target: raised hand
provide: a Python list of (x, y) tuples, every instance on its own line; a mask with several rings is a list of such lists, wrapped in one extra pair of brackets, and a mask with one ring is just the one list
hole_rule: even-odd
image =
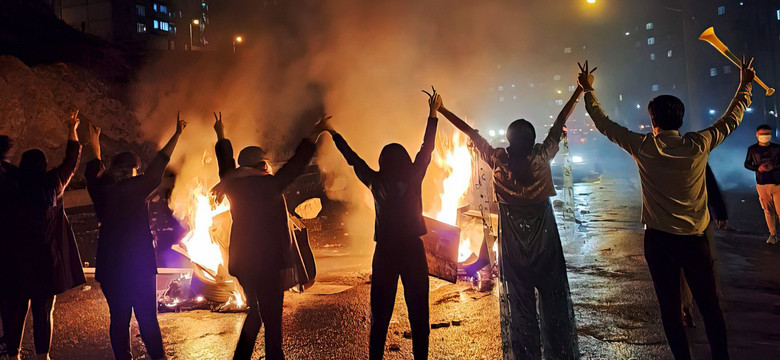
[(88, 127), (89, 133), (89, 141), (88, 143), (97, 159), (101, 159), (101, 151), (100, 146), (99, 139), (101, 132), (101, 128), (91, 123), (90, 122)]
[(177, 114), (176, 134), (181, 134), (184, 128), (186, 128), (187, 124), (187, 122), (180, 118), (180, 111), (178, 111)]
[(315, 124), (315, 128), (313, 130), (313, 135), (317, 136), (323, 132), (327, 131), (332, 133), (333, 129), (329, 121), (332, 117), (332, 116), (325, 113), (324, 112)]
[(216, 133), (219, 140), (225, 139), (224, 134), (224, 125), (222, 121), (222, 116), (221, 111), (219, 112), (214, 112), (215, 121), (214, 125), (214, 129)]
[(588, 62), (586, 59), (584, 67), (578, 61), (578, 65), (580, 69), (580, 72), (577, 79), (578, 85), (587, 91), (589, 90), (593, 90), (593, 86), (594, 78), (592, 74), (597, 68), (595, 66), (590, 72)]
[(80, 123), (80, 120), (78, 116), (79, 112), (78, 108), (77, 110), (72, 111), (69, 118), (68, 123), (69, 129), (73, 130), (77, 129)]
[(438, 111), (443, 105), (443, 101), (441, 97), (432, 85), (432, 93), (427, 92), (426, 90), (421, 90), (430, 97), (429, 98), (430, 117), (435, 117)]
[(751, 83), (755, 78), (755, 69), (752, 67), (754, 59), (755, 58), (751, 58), (748, 63), (745, 55), (743, 55), (741, 65), (741, 71), (740, 75), (741, 83)]

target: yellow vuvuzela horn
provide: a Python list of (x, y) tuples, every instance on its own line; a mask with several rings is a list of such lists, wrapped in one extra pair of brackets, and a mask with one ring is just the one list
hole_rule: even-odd
[[(711, 27), (707, 29), (700, 35), (699, 40), (705, 41), (709, 43), (714, 47), (722, 54), (739, 67), (741, 67), (742, 63), (740, 59), (734, 55), (722, 41), (715, 35), (714, 29), (715, 28)], [(776, 90), (768, 86), (764, 83), (756, 76), (754, 79), (758, 84), (766, 90), (766, 96), (771, 96)]]

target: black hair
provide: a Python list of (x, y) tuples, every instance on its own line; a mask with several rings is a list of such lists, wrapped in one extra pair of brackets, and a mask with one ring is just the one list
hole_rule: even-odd
[(653, 117), (654, 125), (664, 130), (677, 130), (682, 126), (684, 113), (685, 112), (684, 105), (680, 99), (671, 95), (661, 95), (655, 98), (647, 105)]
[(508, 165), (513, 177), (523, 186), (529, 186), (533, 183), (535, 179), (529, 156), (531, 154), (535, 141), (536, 135), (534, 126), (528, 121), (524, 119), (519, 119), (512, 122), (508, 127), (506, 137), (510, 145), (507, 149), (509, 156), (509, 161)]
[(47, 168), (47, 161), (45, 155), (41, 150), (37, 149), (32, 149), (23, 153), (21, 159), (19, 169), (29, 173), (45, 173)]
[(766, 124), (761, 124), (763, 125), (759, 125), (756, 129), (756, 133), (757, 132), (760, 130), (772, 130), (770, 126)]
[(0, 160), (4, 159), (4, 158), (7, 154), (11, 148), (13, 144), (11, 140), (8, 136), (4, 135), (0, 135)]

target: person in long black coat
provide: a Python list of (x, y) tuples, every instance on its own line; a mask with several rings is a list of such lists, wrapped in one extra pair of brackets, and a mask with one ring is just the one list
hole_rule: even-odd
[(27, 311), (32, 308), (35, 350), (39, 358), (48, 359), (52, 333), (51, 323), (56, 295), (85, 283), (80, 257), (73, 232), (64, 210), (63, 193), (78, 166), (81, 148), (76, 132), (79, 122), (77, 110), (70, 117), (68, 125), (68, 140), (65, 159), (57, 168), (47, 171), (47, 161), (43, 151), (36, 149), (26, 151), (22, 156), (18, 172), (17, 197), (9, 215), (13, 223), (8, 225), (12, 229), (12, 269), (3, 276), (12, 276), (19, 280), (4, 295), (0, 312), (3, 318), (4, 338), (10, 356), (18, 358)]
[[(12, 227), (15, 223), (12, 217), (16, 212), (16, 201), (18, 193), (18, 168), (8, 161), (10, 151), (13, 146), (12, 140), (7, 135), (0, 135), (0, 275), (0, 309), (0, 325), (2, 322), (2, 305), (7, 294), (12, 293), (16, 285), (17, 277), (12, 276), (13, 265), (11, 262), (15, 252), (13, 249), (15, 237), (12, 232)], [(0, 357), (6, 353), (7, 346), (2, 336), (0, 338)]]
[(141, 166), (139, 156), (130, 152), (118, 153), (106, 170), (101, 159), (99, 140), (100, 129), (92, 127), (90, 143), (96, 158), (88, 163), (85, 174), (88, 191), (93, 202), (100, 225), (97, 253), (95, 278), (99, 282), (109, 307), (111, 320), (110, 327), (111, 346), (116, 360), (127, 360), (132, 359), (129, 328), (131, 317), (134, 311), (142, 339), (152, 360), (165, 358), (161, 333), (157, 319), (156, 280), (157, 268), (153, 237), (150, 227), (147, 199), (160, 184), (167, 165), (186, 123), (177, 116), (176, 131), (165, 146), (160, 150), (142, 174), (137, 171)]
[(231, 275), (235, 276), (244, 290), (249, 311), (243, 325), (233, 359), (251, 359), (259, 328), (265, 324), (265, 345), (266, 359), (273, 360), (284, 359), (282, 344), (282, 319), (284, 288), (284, 270), (293, 267), (287, 255), (294, 242), (288, 222), (288, 212), (282, 193), (302, 172), (311, 160), (316, 150), (315, 142), (320, 133), (324, 131), (325, 121), (320, 121), (309, 138), (304, 138), (297, 147), (293, 156), (274, 174), (263, 149), (256, 146), (248, 147), (239, 152), (237, 168), (231, 142), (225, 138), (222, 119), (216, 115), (215, 129), (218, 139), (216, 150), (221, 181), (215, 188), (216, 193), (225, 195), (229, 200), (233, 222), (229, 250), (228, 269)]
[(372, 170), (349, 146), (343, 137), (334, 130), (329, 130), (338, 149), (353, 168), (360, 181), (370, 189), (374, 199), (376, 215), (374, 240), (376, 244), (372, 265), (371, 304), (371, 326), (369, 344), (369, 359), (376, 360), (383, 358), (388, 327), (392, 317), (399, 277), (403, 283), (412, 334), (414, 360), (428, 359), (429, 335), (429, 284), (426, 254), (421, 237), (427, 233), (422, 211), (422, 182), (428, 168), (435, 145), (435, 137), (438, 123), (437, 112), (441, 104), (441, 97), (434, 91), (429, 102), (430, 111), (421, 148), (413, 161), (404, 147), (396, 143), (386, 145), (380, 153), (379, 171)]

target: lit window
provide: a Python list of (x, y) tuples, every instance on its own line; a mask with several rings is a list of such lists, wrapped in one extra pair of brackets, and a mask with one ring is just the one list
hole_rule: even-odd
[(154, 11), (158, 11), (158, 4), (154, 3), (156, 4), (153, 4), (153, 9)]
[(511, 87), (514, 88), (517, 86), (515, 84), (511, 84)]
[(137, 13), (138, 16), (145, 16), (145, 6), (143, 5), (136, 5)]
[(556, 81), (558, 81), (562, 78), (561, 77), (560, 75), (556, 75), (552, 78)]
[(499, 86), (498, 89), (498, 91), (503, 91), (504, 90), (503, 86)]
[(153, 23), (153, 28), (155, 29), (159, 29), (159, 22), (158, 20), (154, 20)]
[(672, 57), (672, 50), (669, 50), (667, 53), (667, 57)]
[(535, 84), (533, 83), (529, 83), (529, 87), (532, 88), (536, 87), (535, 86)]
[(571, 48), (569, 47), (565, 48), (564, 49), (564, 53), (571, 53)]
[(176, 34), (176, 27), (171, 25), (171, 32), (174, 34)]
[(780, 20), (780, 10), (777, 10), (777, 20)]
[(717, 69), (715, 68), (711, 68), (710, 71), (710, 76), (712, 77), (717, 76)]
[(659, 85), (657, 84), (653, 84), (651, 87), (651, 89), (654, 93), (655, 92), (659, 91)]
[(146, 26), (144, 23), (137, 23), (137, 33), (145, 33), (147, 31)]
[(647, 43), (648, 45), (652, 45), (656, 42), (655, 41), (654, 37), (651, 37), (647, 39)]
[(517, 100), (517, 96), (513, 96), (513, 100)]
[(160, 30), (167, 31), (169, 31), (169, 23), (165, 22), (160, 22)]
[(499, 102), (503, 102), (505, 98), (502, 96), (503, 97), (499, 97)]
[(723, 67), (723, 72), (724, 74), (728, 74), (731, 73), (731, 67), (727, 65)]
[(559, 99), (557, 100), (555, 100), (555, 104), (558, 105), (563, 105), (563, 100)]
[(623, 101), (623, 97), (621, 93), (619, 96), (619, 101)]
[(650, 54), (650, 58), (651, 62), (653, 60), (655, 60), (655, 54), (653, 53)]
[(717, 10), (719, 16), (720, 15), (724, 15), (725, 13), (725, 6), (719, 6)]
[(167, 6), (163, 5), (159, 5), (159, 12), (163, 13), (167, 13)]
[(649, 30), (653, 29), (653, 24), (654, 23), (650, 22), (646, 24), (646, 29)]
[(569, 92), (572, 92), (576, 90), (576, 86), (572, 85), (571, 84), (568, 88)]

